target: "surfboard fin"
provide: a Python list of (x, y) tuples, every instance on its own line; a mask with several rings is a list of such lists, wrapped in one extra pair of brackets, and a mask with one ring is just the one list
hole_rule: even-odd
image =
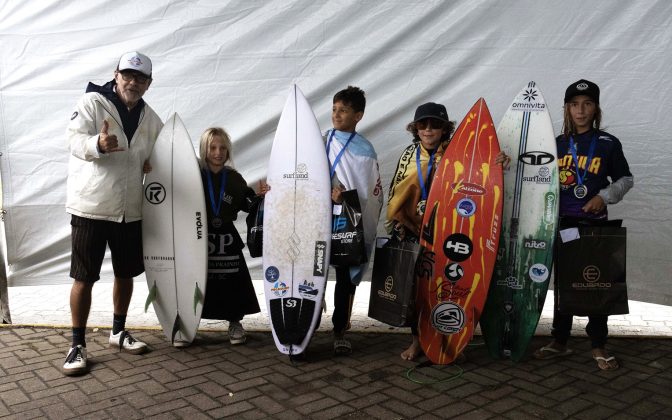
[(145, 303), (144, 312), (146, 313), (150, 304), (154, 301), (155, 301), (157, 294), (157, 289), (156, 282), (154, 282), (152, 287), (150, 288), (148, 296)]
[(197, 306), (199, 302), (203, 304), (204, 296), (202, 292), (199, 287), (198, 283), (197, 282), (195, 286), (194, 295), (193, 306), (194, 314), (196, 314)]

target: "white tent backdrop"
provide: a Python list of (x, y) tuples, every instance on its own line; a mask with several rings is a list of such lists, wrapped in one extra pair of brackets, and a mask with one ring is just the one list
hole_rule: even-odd
[[(149, 55), (154, 63), (154, 80), (144, 99), (164, 118), (177, 111), (185, 122), (196, 145), (201, 131), (212, 125), (224, 126), (233, 137), (235, 165), (251, 184), (264, 176), (274, 132), (290, 84), (297, 83), (308, 96), (323, 130), (329, 128), (332, 94), (350, 84), (364, 88), (368, 101), (365, 117), (357, 128), (373, 142), (379, 154), (383, 182), (387, 188), (400, 152), (411, 139), (404, 130), (417, 105), (429, 101), (445, 103), (452, 120), (459, 122), (478, 97), (485, 97), (495, 121), (499, 121), (517, 91), (530, 80), (537, 81), (550, 105), (556, 132), (561, 128), (563, 97), (566, 85), (583, 77), (600, 84), (604, 127), (622, 140), (636, 184), (623, 202), (610, 208), (610, 218), (623, 218), (629, 230), (627, 271), (631, 298), (670, 305), (672, 301), (670, 248), (672, 244), (671, 146), (672, 120), (667, 112), (672, 100), (672, 1), (655, 1), (536, 1), (429, 1), (425, 0), (345, 1), (305, 0), (251, 1), (180, 1), (0, 0), (0, 150), (7, 272), (10, 286), (63, 283), (69, 280), (69, 218), (64, 209), (68, 151), (64, 130), (76, 103), (89, 81), (101, 84), (111, 79), (120, 54), (136, 49)], [(247, 259), (253, 269), (261, 259)], [(108, 263), (103, 278), (111, 277)]]

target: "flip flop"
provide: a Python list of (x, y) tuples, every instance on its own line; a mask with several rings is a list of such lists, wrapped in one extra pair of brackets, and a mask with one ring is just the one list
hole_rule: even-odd
[(334, 342), (334, 353), (337, 355), (342, 355), (349, 354), (352, 352), (352, 348), (351, 343), (347, 340), (341, 338), (339, 339), (335, 339)]
[(533, 357), (540, 360), (552, 359), (552, 358), (568, 356), (574, 352), (571, 349), (565, 348), (562, 351), (550, 346), (545, 346), (539, 349), (533, 353)]
[[(599, 369), (604, 370), (614, 370), (619, 368), (619, 365), (614, 356), (605, 357), (599, 356), (593, 356), (593, 358), (597, 363)], [(614, 362), (613, 364), (609, 362)]]

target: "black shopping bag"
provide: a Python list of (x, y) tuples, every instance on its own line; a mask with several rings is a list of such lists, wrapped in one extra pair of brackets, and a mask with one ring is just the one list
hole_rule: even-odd
[[(575, 228), (564, 229), (559, 232), (556, 267), (555, 290), (557, 307), (560, 312), (579, 316), (629, 314), (626, 280), (626, 228), (609, 226), (579, 226)], [(578, 239), (575, 231), (571, 229), (578, 229)]]
[(414, 307), (414, 300), (415, 266), (420, 247), (417, 243), (394, 241), (390, 240), (381, 247), (376, 247), (374, 259), (368, 315), (372, 318), (390, 325), (400, 327), (408, 327), (416, 322)]
[(246, 218), (247, 230), (247, 244), (250, 256), (253, 257), (258, 257), (262, 256), (263, 242), (263, 223), (264, 201), (262, 197), (253, 204)]
[(342, 203), (339, 205), (334, 205), (334, 212), (332, 222), (332, 232), (330, 264), (334, 266), (356, 266), (367, 262), (362, 216), (360, 204), (356, 189), (342, 192)]

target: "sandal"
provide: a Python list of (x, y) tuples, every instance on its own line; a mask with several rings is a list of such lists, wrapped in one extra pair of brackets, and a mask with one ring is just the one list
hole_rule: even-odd
[(334, 353), (337, 355), (342, 355), (349, 354), (352, 352), (352, 348), (351, 343), (347, 340), (343, 338), (338, 338), (334, 340)]
[(564, 349), (557, 349), (550, 346), (552, 345), (547, 345), (537, 350), (533, 353), (533, 357), (540, 360), (552, 359), (552, 358), (568, 356), (574, 352), (572, 350), (565, 347)]
[(605, 357), (599, 356), (593, 356), (593, 358), (597, 363), (599, 370), (614, 370), (619, 368), (619, 365), (614, 356)]

